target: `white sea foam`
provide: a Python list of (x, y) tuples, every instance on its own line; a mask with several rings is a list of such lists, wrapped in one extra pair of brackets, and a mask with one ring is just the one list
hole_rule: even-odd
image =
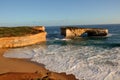
[(70, 39), (64, 38), (60, 40), (67, 41), (72, 40)]
[[(46, 47), (48, 48), (44, 48), (44, 49), (40, 47), (28, 49), (24, 48), (22, 48), (15, 50), (10, 50), (10, 54), (11, 53), (13, 54), (9, 56), (7, 53), (9, 53), (9, 51), (5, 54), (5, 56), (14, 57), (14, 53), (18, 53), (26, 55), (26, 51), (28, 56), (30, 55), (31, 60), (39, 63), (43, 63), (47, 69), (52, 70), (50, 71), (61, 72), (66, 72), (68, 74), (73, 74), (80, 80), (82, 79), (87, 80), (119, 80), (120, 78), (120, 47), (113, 48), (109, 49), (99, 48), (101, 47), (85, 46), (80, 46), (68, 45), (64, 46), (56, 45), (50, 45)], [(18, 55), (19, 57), (24, 58), (24, 56)], [(32, 57), (31, 55), (32, 53)]]
[(113, 34), (109, 33), (106, 37), (110, 37), (116, 35), (120, 35), (118, 34)]
[(16, 58), (31, 58), (36, 54), (35, 50), (36, 48), (39, 49), (39, 48), (42, 49), (46, 46), (42, 45), (43, 46), (38, 45), (35, 45), (33, 46), (26, 47), (20, 48), (15, 48), (7, 50), (3, 56), (5, 57)]
[(21, 49), (19, 48), (17, 49), (11, 49), (6, 52), (5, 53), (3, 56), (6, 57), (19, 58), (31, 58), (34, 54), (32, 50), (24, 48), (25, 49)]

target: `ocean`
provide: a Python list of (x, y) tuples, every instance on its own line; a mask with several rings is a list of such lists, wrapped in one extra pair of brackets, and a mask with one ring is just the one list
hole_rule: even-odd
[(42, 44), (38, 44), (26, 47), (20, 48), (16, 48), (8, 50), (4, 55), (5, 57), (18, 58), (30, 58), (30, 60), (35, 62), (44, 64), (46, 68), (50, 70), (50, 71), (59, 72), (66, 72), (67, 74), (71, 74), (75, 75), (76, 78), (80, 80), (120, 80), (120, 24), (112, 24), (108, 25), (77, 25), (77, 27), (96, 28), (106, 28), (109, 30), (109, 34), (107, 36), (103, 37), (88, 37), (86, 36), (80, 37), (73, 39), (65, 39), (60, 33), (60, 27), (62, 26), (52, 26), (46, 27), (47, 35), (47, 42)]

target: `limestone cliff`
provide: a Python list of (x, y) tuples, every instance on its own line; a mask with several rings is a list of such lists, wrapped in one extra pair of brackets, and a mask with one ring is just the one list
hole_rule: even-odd
[(36, 26), (38, 27), (33, 27), (33, 29), (41, 30), (40, 31), (40, 32), (36, 34), (24, 35), (25, 36), (12, 37), (13, 36), (9, 37), (6, 37), (0, 38), (0, 48), (6, 48), (19, 47), (30, 45), (42, 42), (45, 42), (46, 40), (46, 36), (47, 32), (45, 32), (45, 27), (41, 26), (43, 27), (38, 26), (40, 27)]
[(45, 27), (43, 26), (34, 26), (33, 29), (40, 30), (41, 31), (45, 31)]
[(106, 36), (108, 33), (108, 29), (98, 28), (85, 28), (71, 27), (62, 27), (61, 30), (61, 35), (63, 35), (67, 38), (70, 38), (79, 37), (85, 33), (87, 33), (88, 36)]

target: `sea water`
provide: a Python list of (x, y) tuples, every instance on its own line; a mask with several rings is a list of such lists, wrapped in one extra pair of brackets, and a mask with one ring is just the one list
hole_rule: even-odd
[(46, 27), (47, 35), (47, 43), (38, 45), (39, 44), (36, 45), (20, 48), (11, 49), (7, 51), (4, 55), (5, 57), (20, 58), (30, 58), (32, 62), (33, 61), (35, 62), (44, 64), (46, 68), (52, 71), (57, 72), (65, 72), (68, 74), (74, 74), (77, 79), (82, 80), (120, 80), (120, 26), (119, 24), (117, 25), (82, 25), (77, 27), (97, 28), (106, 28), (109, 30), (109, 34), (107, 36), (103, 37), (88, 37), (86, 36), (77, 38), (72, 40), (70, 39), (64, 39), (64, 36), (61, 36), (60, 33), (60, 26), (56, 26)]

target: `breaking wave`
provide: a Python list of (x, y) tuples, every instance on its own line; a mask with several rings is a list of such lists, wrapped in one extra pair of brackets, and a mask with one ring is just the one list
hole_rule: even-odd
[[(28, 55), (30, 59), (31, 57), (31, 61), (32, 61), (44, 64), (46, 68), (52, 71), (59, 72), (65, 72), (68, 74), (74, 74), (78, 79), (93, 80), (103, 80), (111, 78), (109, 77), (115, 78), (115, 80), (120, 78), (120, 47), (108, 48), (105, 49), (101, 47), (87, 46), (80, 46), (68, 45), (64, 46), (56, 45), (50, 45), (45, 48), (43, 48), (39, 46), (35, 48), (27, 48), (29, 47), (23, 48), (18, 48), (17, 50), (13, 49), (11, 49), (8, 53), (6, 52), (4, 56), (11, 57), (15, 57), (19, 56), (19, 58), (25, 58), (26, 55), (27, 57)], [(21, 55), (25, 55), (25, 56), (21, 56)], [(14, 54), (17, 53), (17, 55)], [(10, 54), (11, 52), (11, 56)]]

